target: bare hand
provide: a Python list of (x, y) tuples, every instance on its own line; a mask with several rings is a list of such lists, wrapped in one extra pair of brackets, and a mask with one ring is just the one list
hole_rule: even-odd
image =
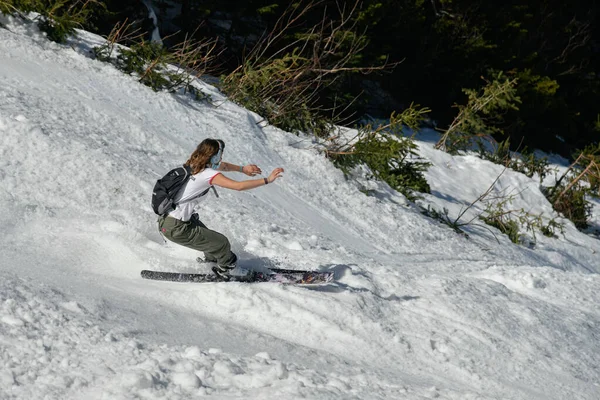
[(284, 172), (284, 169), (282, 168), (278, 168), (274, 169), (267, 179), (268, 179), (269, 184), (270, 183), (274, 181), (281, 176), (280, 174)]
[(256, 165), (252, 164), (251, 165), (247, 165), (242, 167), (242, 172), (247, 175), (250, 176), (254, 176), (262, 173), (261, 169)]

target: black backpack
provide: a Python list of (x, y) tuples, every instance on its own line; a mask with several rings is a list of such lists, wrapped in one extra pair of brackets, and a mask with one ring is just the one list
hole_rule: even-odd
[(181, 166), (170, 171), (163, 177), (157, 181), (154, 187), (152, 197), (152, 208), (156, 214), (162, 216), (175, 209), (176, 205), (174, 199), (178, 193), (188, 181), (191, 176), (191, 168), (188, 166)]

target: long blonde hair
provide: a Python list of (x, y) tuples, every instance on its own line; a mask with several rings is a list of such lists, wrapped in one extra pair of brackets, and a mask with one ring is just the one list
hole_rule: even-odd
[(209, 163), (212, 156), (216, 155), (219, 151), (220, 147), (219, 141), (212, 139), (205, 139), (199, 144), (195, 150), (191, 155), (184, 165), (191, 166), (192, 174), (196, 174), (204, 170)]

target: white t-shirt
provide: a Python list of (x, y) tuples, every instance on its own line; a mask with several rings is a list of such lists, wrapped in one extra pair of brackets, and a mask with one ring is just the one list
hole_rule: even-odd
[[(183, 189), (178, 194), (175, 198), (175, 203), (179, 203), (176, 208), (167, 215), (182, 221), (189, 221), (192, 215), (195, 211), (198, 205), (206, 198), (208, 191), (211, 187), (213, 178), (220, 173), (220, 172), (211, 168), (205, 168), (203, 171), (191, 176)], [(197, 197), (204, 192), (206, 192), (203, 196)]]

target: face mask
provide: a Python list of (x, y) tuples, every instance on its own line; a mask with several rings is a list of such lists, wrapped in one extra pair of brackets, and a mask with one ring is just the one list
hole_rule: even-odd
[(210, 162), (210, 168), (214, 169), (218, 169), (221, 163), (222, 156), (223, 152), (223, 147), (220, 140), (218, 141), (219, 145), (219, 148), (218, 153), (211, 157)]

